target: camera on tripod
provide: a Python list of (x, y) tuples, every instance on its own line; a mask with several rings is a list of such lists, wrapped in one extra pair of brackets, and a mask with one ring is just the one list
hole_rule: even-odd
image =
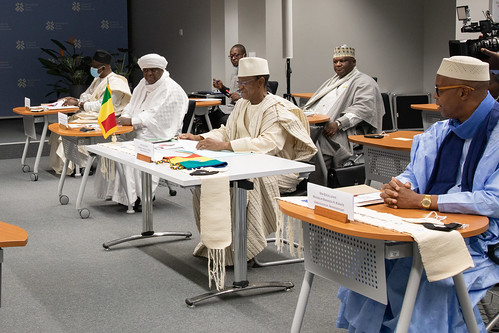
[(449, 48), (450, 56), (461, 55), (471, 56), (481, 60), (485, 60), (489, 57), (481, 52), (481, 47), (495, 52), (499, 51), (499, 39), (498, 34), (499, 28), (499, 24), (495, 23), (488, 9), (484, 14), (487, 19), (476, 22), (471, 22), (468, 6), (459, 6), (457, 9), (458, 20), (463, 21), (463, 26), (460, 31), (464, 33), (480, 32), (482, 35), (479, 39), (457, 40), (449, 40)]

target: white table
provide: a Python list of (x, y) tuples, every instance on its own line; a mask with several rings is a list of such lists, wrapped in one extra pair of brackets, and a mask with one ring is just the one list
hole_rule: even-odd
[[(253, 184), (246, 179), (293, 173), (311, 173), (316, 167), (312, 165), (261, 154), (247, 154), (220, 157), (216, 158), (228, 162), (228, 175), (233, 187), (233, 212), (235, 212), (235, 220), (233, 230), (234, 258), (234, 280), (233, 285), (218, 291), (214, 290), (199, 296), (185, 299), (190, 307), (199, 302), (215, 296), (246, 290), (265, 288), (282, 288), (287, 290), (295, 286), (290, 282), (263, 282), (250, 284), (247, 278), (247, 264), (246, 203), (247, 195), (246, 190), (252, 189)], [(104, 243), (103, 247), (107, 249), (111, 246), (124, 242), (132, 240), (153, 237), (176, 235), (190, 237), (190, 233), (157, 233), (153, 232), (152, 197), (152, 191), (151, 180), (153, 175), (185, 187), (199, 186), (201, 182), (201, 176), (192, 176), (184, 172), (170, 169), (168, 165), (148, 163), (137, 159), (133, 155), (101, 145), (86, 146), (89, 153), (96, 154), (140, 170), (142, 178), (142, 211), (143, 229), (141, 235), (135, 235)]]

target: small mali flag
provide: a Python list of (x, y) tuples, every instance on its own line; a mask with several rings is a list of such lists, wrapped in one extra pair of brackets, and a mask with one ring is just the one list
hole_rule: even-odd
[(112, 102), (112, 92), (107, 84), (98, 118), (98, 123), (102, 131), (103, 135), (105, 139), (110, 135), (117, 131), (117, 123), (113, 105)]

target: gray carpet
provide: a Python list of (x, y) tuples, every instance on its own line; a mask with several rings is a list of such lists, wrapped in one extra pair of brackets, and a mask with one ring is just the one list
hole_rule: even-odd
[[(304, 273), (303, 264), (258, 268), (248, 267), (249, 282), (280, 280), (292, 281), (296, 286), (289, 292), (262, 290), (212, 299), (191, 308), (185, 304), (184, 299), (206, 292), (208, 288), (206, 261), (192, 256), (192, 252), (199, 238), (193, 219), (190, 191), (177, 187), (177, 196), (170, 197), (165, 187), (159, 187), (154, 204), (155, 231), (178, 230), (193, 232), (192, 240), (164, 237), (121, 244), (106, 252), (102, 247), (103, 242), (141, 232), (141, 214), (125, 214), (125, 208), (111, 202), (94, 199), (92, 176), (84, 200), (91, 213), (90, 219), (82, 220), (75, 209), (76, 197), (81, 178), (67, 178), (64, 190), (71, 200), (67, 206), (60, 205), (57, 194), (58, 176), (47, 170), (48, 158), (42, 157), (38, 182), (31, 182), (29, 175), (21, 172), (20, 158), (0, 160), (0, 220), (24, 228), (29, 233), (29, 241), (26, 247), (4, 248), (2, 290), (2, 306), (0, 310), (0, 332), (265, 332), (289, 332)], [(334, 328), (339, 302), (335, 296), (339, 285), (316, 276), (313, 285), (302, 332), (345, 332)], [(262, 260), (282, 257), (271, 244), (261, 256)], [(233, 271), (228, 268), (227, 281), (232, 283)], [(28, 162), (32, 167), (34, 159), (29, 157)]]

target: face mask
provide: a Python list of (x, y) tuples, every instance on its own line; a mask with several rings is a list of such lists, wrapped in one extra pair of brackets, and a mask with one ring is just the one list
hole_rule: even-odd
[(98, 68), (91, 67), (90, 70), (90, 74), (95, 78), (99, 77)]

